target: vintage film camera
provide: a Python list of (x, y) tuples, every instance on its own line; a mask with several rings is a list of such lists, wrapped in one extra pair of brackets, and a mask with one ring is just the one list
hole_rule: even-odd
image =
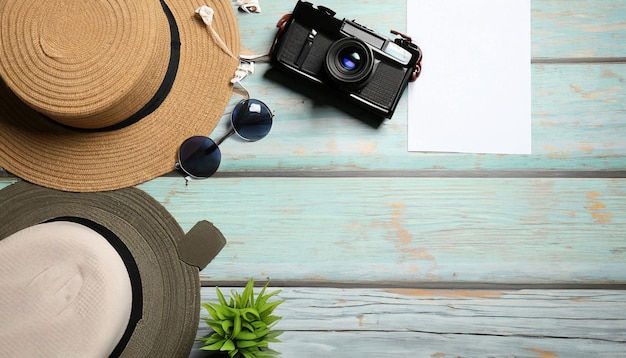
[(321, 90), (332, 89), (347, 102), (359, 105), (372, 114), (385, 118), (391, 118), (401, 97), (409, 82), (415, 80), (420, 73), (421, 50), (408, 36), (392, 31), (398, 38), (391, 40), (354, 21), (336, 19), (334, 11), (322, 6), (317, 6), (305, 1), (298, 1), (291, 15), (286, 15), (278, 24), (279, 29), (272, 51), (272, 61), (276, 67), (322, 85)]

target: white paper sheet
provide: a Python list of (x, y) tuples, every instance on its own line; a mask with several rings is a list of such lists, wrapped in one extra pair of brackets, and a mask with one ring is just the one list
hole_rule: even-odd
[(423, 51), (422, 72), (417, 81), (409, 85), (409, 100), (408, 151), (469, 152), (478, 153), (531, 154), (531, 89), (530, 0), (407, 0), (408, 33)]

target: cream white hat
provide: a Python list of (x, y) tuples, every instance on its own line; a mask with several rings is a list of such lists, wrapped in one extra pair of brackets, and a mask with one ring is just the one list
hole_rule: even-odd
[(199, 321), (200, 299), (199, 273), (226, 243), (223, 234), (208, 221), (200, 221), (186, 235), (167, 210), (146, 193), (135, 188), (93, 193), (74, 193), (55, 190), (23, 182), (19, 182), (0, 190), (0, 326), (0, 357), (72, 357), (105, 356), (140, 357), (187, 357), (195, 338)]

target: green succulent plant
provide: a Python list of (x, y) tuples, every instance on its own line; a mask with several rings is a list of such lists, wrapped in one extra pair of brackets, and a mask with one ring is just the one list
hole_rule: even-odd
[(280, 290), (266, 294), (265, 292), (269, 284), (269, 280), (255, 299), (254, 292), (254, 280), (250, 279), (241, 295), (233, 289), (228, 303), (218, 286), (216, 290), (219, 303), (201, 303), (211, 317), (203, 318), (214, 332), (209, 337), (198, 339), (205, 343), (201, 350), (219, 351), (228, 352), (229, 358), (257, 358), (276, 357), (279, 353), (269, 348), (269, 342), (281, 342), (276, 338), (284, 332), (271, 329), (282, 318), (272, 314), (275, 308), (285, 300), (276, 300), (269, 303), (269, 298), (278, 294)]

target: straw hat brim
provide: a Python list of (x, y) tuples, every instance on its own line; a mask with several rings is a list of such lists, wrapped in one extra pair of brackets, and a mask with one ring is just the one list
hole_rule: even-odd
[[(0, 190), (0, 240), (31, 226), (57, 219), (67, 220), (71, 218), (91, 222), (106, 228), (118, 238), (131, 254), (139, 274), (129, 273), (132, 283), (138, 274), (141, 287), (138, 296), (133, 287), (133, 300), (139, 297), (139, 302), (133, 302), (134, 328), (124, 339), (125, 344), (117, 349), (122, 357), (187, 357), (195, 339), (199, 319), (200, 295), (199, 268), (182, 260), (179, 256), (184, 250), (182, 241), (188, 238), (168, 211), (150, 196), (139, 189), (131, 188), (95, 193), (72, 193), (46, 188), (21, 181)], [(212, 235), (223, 246), (223, 235), (214, 227), (203, 228), (205, 238)], [(40, 328), (45, 331), (45, 321)]]
[(230, 82), (239, 61), (221, 50), (205, 25), (195, 14), (195, 9), (202, 5), (208, 5), (215, 10), (213, 27), (231, 50), (235, 56), (239, 56), (239, 35), (236, 17), (232, 3), (227, 0), (165, 0), (178, 25), (181, 44), (180, 62), (174, 83), (164, 102), (151, 114), (134, 124), (118, 130), (90, 133), (64, 128), (26, 105), (0, 79), (0, 166), (13, 174), (30, 182), (54, 189), (79, 192), (90, 192), (111, 190), (133, 186), (172, 171), (175, 165), (179, 146), (185, 139), (194, 135), (208, 135), (215, 128), (229, 101), (233, 88)]

